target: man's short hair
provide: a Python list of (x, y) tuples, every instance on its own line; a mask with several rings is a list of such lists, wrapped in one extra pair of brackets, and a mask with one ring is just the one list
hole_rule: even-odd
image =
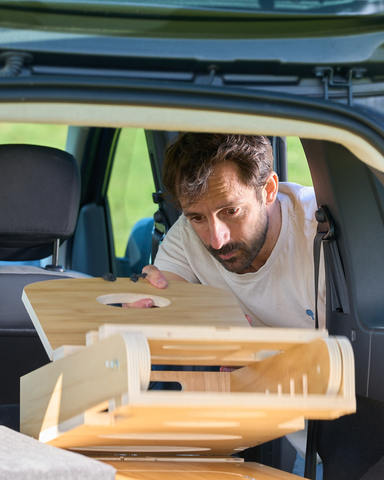
[(179, 134), (166, 150), (163, 168), (163, 181), (168, 193), (179, 206), (181, 198), (185, 207), (189, 206), (205, 196), (208, 192), (208, 182), (215, 166), (222, 163), (231, 162), (236, 164), (240, 180), (249, 187), (254, 187), (257, 199), (261, 202), (261, 190), (273, 168), (273, 154), (271, 145), (267, 137), (261, 136), (229, 134), (199, 133), (188, 132)]

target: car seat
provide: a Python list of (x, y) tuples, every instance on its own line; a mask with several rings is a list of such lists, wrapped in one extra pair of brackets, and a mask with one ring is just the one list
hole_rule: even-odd
[[(19, 401), (20, 377), (47, 363), (49, 360), (21, 299), (22, 292), (25, 286), (32, 283), (66, 277), (85, 276), (74, 272), (66, 271), (58, 265), (58, 253), (59, 243), (73, 234), (76, 225), (80, 196), (80, 175), (76, 160), (69, 153), (52, 148), (28, 145), (0, 145), (0, 260), (8, 263), (0, 266), (0, 424), (17, 427), (17, 411)], [(44, 268), (30, 265), (19, 265), (20, 261), (28, 263), (48, 257), (53, 254), (53, 264)], [(7, 262), (19, 262), (14, 265)]]
[(318, 421), (316, 443), (318, 452), (323, 461), (324, 471), (324, 480), (382, 480), (384, 472), (384, 403), (364, 396), (357, 396), (357, 412), (353, 415), (348, 415), (332, 421)]
[(134, 224), (128, 240), (124, 258), (116, 258), (116, 265), (117, 275), (123, 277), (128, 277), (132, 275), (132, 273), (141, 273), (143, 268), (150, 263), (151, 259), (152, 239), (152, 232), (154, 224), (154, 220), (153, 217), (148, 217), (140, 220)]

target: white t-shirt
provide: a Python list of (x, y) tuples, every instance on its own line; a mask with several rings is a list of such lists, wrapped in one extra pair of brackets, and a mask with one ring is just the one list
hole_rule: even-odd
[[(228, 290), (232, 292), (243, 312), (251, 317), (253, 327), (275, 327), (314, 328), (314, 313), (315, 309), (313, 243), (317, 228), (315, 213), (317, 206), (313, 188), (290, 183), (280, 183), (278, 197), (281, 205), (282, 219), (281, 230), (276, 244), (266, 263), (257, 272), (242, 274), (230, 273), (215, 259), (208, 252), (184, 215), (180, 217), (170, 230), (161, 244), (154, 264), (161, 270), (175, 273), (189, 282), (213, 286)], [(325, 275), (322, 261), (320, 267), (319, 296), (318, 307), (320, 327), (325, 324)]]

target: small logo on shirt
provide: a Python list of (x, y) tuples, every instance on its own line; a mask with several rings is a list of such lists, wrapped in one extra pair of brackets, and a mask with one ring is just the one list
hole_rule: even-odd
[(308, 309), (306, 310), (306, 314), (312, 318), (312, 320), (315, 320), (314, 313), (313, 314), (312, 310)]

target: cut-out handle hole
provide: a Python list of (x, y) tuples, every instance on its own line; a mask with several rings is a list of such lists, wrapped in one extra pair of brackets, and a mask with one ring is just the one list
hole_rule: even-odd
[(120, 306), (126, 303), (133, 303), (139, 300), (144, 299), (151, 299), (154, 303), (154, 307), (165, 307), (171, 304), (171, 301), (166, 298), (154, 295), (141, 294), (131, 293), (117, 293), (115, 294), (110, 294), (99, 296), (97, 299), (98, 302), (109, 306)]

